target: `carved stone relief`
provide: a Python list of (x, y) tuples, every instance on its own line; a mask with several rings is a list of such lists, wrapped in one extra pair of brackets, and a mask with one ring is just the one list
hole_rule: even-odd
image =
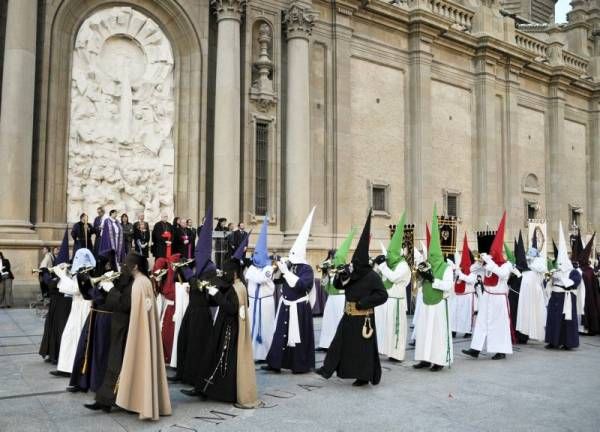
[(67, 209), (69, 221), (76, 221), (80, 213), (85, 211), (94, 215), (96, 206), (105, 206), (129, 213), (130, 220), (143, 211), (149, 221), (159, 220), (161, 213), (173, 214), (174, 165), (173, 124), (174, 120), (173, 70), (174, 64), (170, 42), (157, 24), (150, 18), (129, 7), (114, 7), (100, 10), (84, 21), (77, 35), (73, 55), (68, 170), (68, 204)]

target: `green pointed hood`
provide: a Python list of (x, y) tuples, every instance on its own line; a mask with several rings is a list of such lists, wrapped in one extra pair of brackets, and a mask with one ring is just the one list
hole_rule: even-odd
[(387, 251), (386, 262), (388, 267), (393, 271), (399, 263), (404, 260), (402, 252), (403, 245), (404, 239), (404, 230), (406, 218), (405, 211), (402, 215), (394, 233), (390, 241)]
[[(429, 248), (428, 261), (431, 266), (432, 272), (435, 279), (443, 279), (443, 276), (447, 268), (447, 264), (444, 258), (441, 248), (440, 237), (437, 213), (437, 208), (434, 204), (431, 232), (431, 242)], [(434, 305), (439, 303), (443, 298), (443, 291), (433, 288), (432, 283), (424, 280), (423, 285), (423, 300), (426, 305)]]
[(333, 265), (336, 269), (339, 266), (346, 264), (348, 254), (354, 237), (356, 233), (356, 228), (353, 226), (350, 232), (337, 250), (334, 257), (333, 261)]
[(506, 242), (504, 242), (504, 250), (509, 262), (513, 264), (514, 265), (516, 261), (515, 255), (514, 254), (510, 249)]

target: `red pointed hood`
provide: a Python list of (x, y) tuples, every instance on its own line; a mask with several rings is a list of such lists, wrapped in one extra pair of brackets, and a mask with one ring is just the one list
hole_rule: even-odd
[[(431, 237), (431, 233), (427, 221), (426, 223), (426, 243), (427, 249), (428, 251), (430, 247)], [(425, 258), (427, 258), (426, 256)]]
[[(470, 268), (472, 264), (470, 250), (468, 245), (468, 241), (467, 234), (465, 233), (463, 242), (462, 255), (461, 254), (460, 268), (461, 272), (466, 275), (470, 274)], [(458, 280), (455, 285), (455, 291), (457, 294), (461, 294), (465, 292), (466, 287), (466, 283), (462, 280)]]
[(505, 211), (498, 227), (496, 235), (494, 239), (489, 253), (496, 264), (500, 266), (506, 262), (506, 260), (503, 254), (504, 242), (505, 229), (506, 217), (506, 211)]

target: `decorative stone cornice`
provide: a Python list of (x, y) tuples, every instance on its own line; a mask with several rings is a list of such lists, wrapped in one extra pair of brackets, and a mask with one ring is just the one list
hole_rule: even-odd
[(310, 9), (301, 7), (298, 3), (294, 3), (288, 10), (284, 12), (283, 23), (285, 27), (287, 35), (287, 39), (302, 38), (307, 40), (310, 38), (314, 24), (314, 12)]
[(217, 17), (218, 21), (229, 19), (241, 21), (246, 7), (247, 0), (211, 0), (210, 2), (213, 12)]

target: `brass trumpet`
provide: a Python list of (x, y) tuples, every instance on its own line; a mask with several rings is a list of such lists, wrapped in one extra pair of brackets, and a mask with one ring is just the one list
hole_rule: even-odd
[(179, 268), (184, 267), (194, 262), (196, 260), (194, 259), (188, 259), (188, 260), (172, 263), (172, 266), (173, 270), (177, 270)]
[(209, 289), (207, 288), (214, 287), (210, 283), (209, 281), (198, 281), (197, 288), (198, 286), (198, 290), (203, 291), (205, 291)]
[(154, 279), (155, 281), (159, 281), (167, 274), (168, 270), (166, 269), (161, 269), (156, 272), (153, 272), (150, 277), (150, 279)]
[[(60, 268), (67, 269), (71, 267), (71, 265), (66, 263), (62, 263), (46, 269), (49, 273), (55, 273), (55, 270)], [(32, 274), (39, 273), (40, 273), (44, 270), (41, 268), (37, 268), (39, 269), (32, 269)]]
[(115, 280), (120, 277), (121, 273), (122, 272), (108, 272), (110, 273), (105, 273), (105, 274), (98, 277), (92, 278), (90, 278), (90, 280), (91, 284), (95, 286), (99, 283), (104, 282), (111, 282)]

